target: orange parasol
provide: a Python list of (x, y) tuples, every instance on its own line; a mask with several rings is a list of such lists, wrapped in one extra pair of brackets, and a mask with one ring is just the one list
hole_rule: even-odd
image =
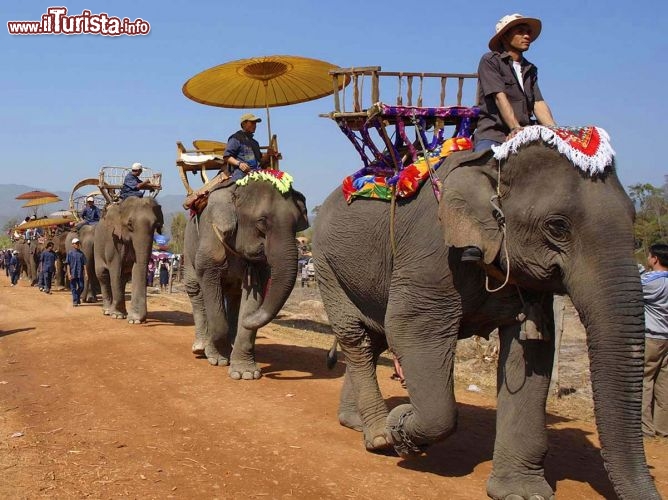
[(39, 198), (50, 197), (59, 197), (55, 194), (50, 192), (34, 190), (19, 195), (14, 199), (21, 200), (30, 200)]

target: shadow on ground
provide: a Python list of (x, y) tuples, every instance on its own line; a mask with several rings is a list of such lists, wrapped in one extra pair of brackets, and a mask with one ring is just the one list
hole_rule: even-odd
[(148, 313), (146, 327), (152, 327), (163, 326), (167, 324), (178, 326), (194, 326), (194, 321), (191, 313), (180, 311), (172, 311), (166, 310), (164, 311), (149, 311)]
[(3, 337), (14, 334), (28, 331), (35, 330), (35, 327), (32, 327), (28, 328), (23, 328), (5, 331), (0, 330), (0, 338)]
[[(494, 446), (496, 409), (458, 403), (459, 419), (457, 432), (442, 442), (432, 446), (421, 456), (413, 459), (399, 461), (398, 466), (407, 469), (449, 477), (462, 477), (473, 473), (478, 465), (492, 460)], [(588, 484), (604, 498), (615, 498), (614, 490), (608, 480), (599, 448), (590, 441), (591, 432), (575, 428), (566, 428), (556, 429), (548, 428), (549, 451), (545, 463), (546, 479), (559, 496), (558, 482), (564, 480), (574, 481)], [(568, 423), (570, 419), (550, 414), (548, 418), (548, 425), (558, 423)], [(408, 398), (392, 398), (387, 401), (390, 408), (408, 402)]]

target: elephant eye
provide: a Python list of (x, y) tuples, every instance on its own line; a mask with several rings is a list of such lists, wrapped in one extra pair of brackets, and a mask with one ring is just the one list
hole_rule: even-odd
[(260, 217), (256, 222), (256, 228), (261, 235), (265, 235), (267, 231), (267, 222), (266, 217)]
[(558, 216), (547, 218), (544, 223), (544, 227), (548, 234), (554, 239), (558, 241), (564, 241), (568, 240), (570, 236), (571, 230), (570, 224), (568, 220), (562, 217)]

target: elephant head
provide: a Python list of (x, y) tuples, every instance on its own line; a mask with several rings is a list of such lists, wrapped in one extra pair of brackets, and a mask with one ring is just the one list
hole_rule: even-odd
[(290, 187), (279, 189), (275, 183), (259, 176), (250, 175), (244, 185), (222, 188), (211, 193), (205, 216), (206, 223), (212, 224), (215, 233), (222, 242), (226, 252), (237, 255), (249, 263), (250, 267), (271, 272), (271, 282), (267, 293), (258, 309), (242, 319), (244, 328), (255, 330), (269, 323), (276, 315), (287, 299), (295, 283), (297, 271), (297, 248), (295, 242), (295, 233), (304, 230), (309, 226), (304, 196)]
[[(634, 208), (618, 179), (613, 165), (593, 175), (577, 167), (555, 149), (540, 143), (531, 143), (522, 147), (504, 161), (496, 162), (490, 153), (461, 155), (458, 165), (450, 165), (439, 213), (447, 244), (458, 247), (476, 244), (483, 250), (485, 264), (495, 264), (505, 273), (508, 265), (510, 281), (525, 289), (569, 294), (587, 331), (596, 418), (604, 457), (611, 481), (621, 498), (653, 498), (656, 491), (646, 465), (641, 430), (641, 400), (643, 371), (644, 321), (641, 285), (633, 253)], [(505, 220), (505, 234), (501, 229)]]

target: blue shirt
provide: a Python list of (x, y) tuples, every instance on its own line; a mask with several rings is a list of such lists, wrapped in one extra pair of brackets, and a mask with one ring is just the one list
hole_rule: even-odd
[(9, 265), (10, 266), (10, 270), (16, 270), (18, 265), (18, 260), (17, 256), (13, 255), (12, 254)]
[(131, 172), (126, 175), (122, 188), (120, 192), (120, 198), (124, 199), (131, 196), (143, 197), (143, 191), (139, 190), (137, 186), (141, 181), (138, 176), (136, 176)]
[(89, 207), (88, 205), (82, 210), (81, 215), (82, 219), (89, 224), (94, 224), (100, 221), (100, 211), (98, 207), (94, 205)]
[(79, 278), (83, 279), (84, 275), (84, 267), (86, 264), (86, 260), (85, 256), (81, 250), (72, 249), (68, 253), (66, 259), (66, 263), (69, 268), (69, 272), (73, 278)]
[[(260, 168), (261, 155), (259, 143), (253, 138), (253, 134), (252, 134), (239, 131), (228, 138), (228, 142), (225, 149), (224, 158), (231, 157), (246, 163), (254, 170)], [(232, 167), (235, 169), (238, 167)], [(242, 140), (239, 139), (240, 136)]]
[(44, 250), (41, 254), (40, 259), (40, 263), (42, 267), (42, 272), (53, 272), (55, 269), (56, 254), (51, 250)]
[(664, 340), (668, 340), (668, 271), (650, 271), (642, 274), (641, 279), (643, 289), (646, 331), (646, 337)]

